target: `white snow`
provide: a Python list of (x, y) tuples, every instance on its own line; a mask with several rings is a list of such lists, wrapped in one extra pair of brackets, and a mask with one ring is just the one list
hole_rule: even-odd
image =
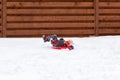
[(71, 50), (66, 49), (60, 50), (56, 50), (51, 48), (52, 45), (49, 43), (44, 43), (42, 39), (40, 38), (1, 38), (0, 41), (0, 80), (120, 80), (120, 36), (104, 36), (100, 37), (94, 37), (74, 38), (65, 38), (65, 40), (71, 39), (74, 43), (75, 49), (70, 51)]

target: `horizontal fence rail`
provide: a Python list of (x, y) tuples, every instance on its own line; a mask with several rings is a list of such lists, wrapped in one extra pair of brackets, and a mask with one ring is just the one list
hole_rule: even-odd
[(0, 0), (0, 37), (38, 37), (43, 35), (43, 34), (47, 35), (52, 34), (56, 34), (59, 36), (93, 36), (98, 35), (96, 36), (103, 35), (120, 35), (120, 0)]

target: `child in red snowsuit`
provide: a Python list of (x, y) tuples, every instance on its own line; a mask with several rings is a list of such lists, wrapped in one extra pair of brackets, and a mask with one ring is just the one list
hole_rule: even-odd
[(58, 39), (57, 36), (58, 35), (53, 34), (55, 35), (51, 35), (47, 36), (43, 35), (43, 38), (44, 42), (47, 42), (51, 41), (51, 43), (53, 46), (54, 47), (62, 47), (60, 48), (64, 47), (65, 48), (66, 47), (71, 50), (74, 49), (73, 45), (71, 45), (70, 41), (66, 41), (62, 38)]

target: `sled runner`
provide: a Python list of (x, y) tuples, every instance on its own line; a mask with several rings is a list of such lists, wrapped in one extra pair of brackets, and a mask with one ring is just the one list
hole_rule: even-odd
[(71, 50), (75, 48), (72, 46), (60, 46), (58, 47), (53, 47), (53, 49), (58, 49), (59, 50), (63, 49), (67, 49)]

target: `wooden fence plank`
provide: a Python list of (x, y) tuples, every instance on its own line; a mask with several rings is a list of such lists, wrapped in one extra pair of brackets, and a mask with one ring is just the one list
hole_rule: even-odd
[(2, 32), (0, 30), (0, 37), (2, 37)]
[(105, 34), (103, 35), (107, 34), (106, 35), (112, 34), (110, 35), (120, 34), (120, 29), (99, 29), (99, 34)]
[[(76, 30), (72, 29), (74, 30), (9, 30), (7, 31), (7, 35), (15, 35), (13, 36), (18, 35), (36, 35), (49, 34), (68, 34), (66, 35), (75, 34), (80, 34), (78, 35), (82, 34), (94, 34), (94, 30), (90, 29), (86, 30), (88, 29), (80, 30)], [(86, 33), (86, 32), (87, 32), (88, 33)]]
[(0, 26), (2, 23), (2, 17), (1, 19), (2, 16), (0, 14)]
[(8, 2), (92, 2), (94, 0), (8, 0)]
[(2, 16), (2, 11), (0, 11), (0, 15)]
[(2, 5), (0, 5), (0, 9), (2, 9)]
[(7, 7), (65, 7), (63, 8), (68, 7), (93, 7), (93, 2), (8, 2), (7, 5)]
[(6, 33), (7, 23), (7, 12), (6, 14), (7, 10), (7, 6), (6, 8), (7, 0), (3, 0), (2, 4), (3, 2), (2, 8), (3, 6), (2, 11), (3, 11), (2, 14), (2, 22), (3, 30), (2, 28), (3, 37), (6, 37)]
[[(2, 28), (0, 28), (0, 37), (2, 37)], [(1, 27), (1, 26), (0, 25), (0, 27)]]
[(119, 7), (120, 9), (120, 2), (100, 2), (99, 5), (99, 7), (108, 7), (106, 8), (110, 7), (114, 8)]
[(103, 14), (101, 13), (106, 14), (120, 14), (120, 9), (99, 9), (100, 14)]
[(2, 37), (2, 0), (0, 0), (0, 37)]
[(119, 0), (98, 0), (101, 2), (119, 2)]
[(7, 12), (7, 14), (40, 14), (38, 15), (43, 14), (94, 14), (94, 9), (8, 9)]
[(94, 21), (94, 16), (7, 16), (7, 20), (8, 22), (11, 21), (11, 22), (14, 21), (23, 21), (21, 22), (26, 21)]
[(98, 36), (99, 34), (98, 33), (99, 27), (98, 23), (99, 25), (99, 5), (98, 7), (99, 3), (99, 0), (94, 0), (94, 7), (95, 15), (94, 13), (95, 22), (95, 26), (94, 31), (95, 29), (95, 35)]
[(2, 26), (0, 24), (0, 33), (2, 30)]
[(28, 29), (32, 28), (30, 29), (35, 28), (89, 28), (94, 27), (94, 23), (8, 23), (7, 26), (7, 28), (11, 29), (18, 28), (18, 29), (23, 28), (30, 28)]
[(120, 20), (120, 16), (116, 15), (117, 16), (111, 15), (113, 16), (106, 16), (102, 15), (104, 16), (99, 16), (99, 20), (105, 20), (103, 21), (112, 20), (114, 21), (115, 20)]
[(116, 27), (120, 27), (120, 22), (101, 22), (99, 25), (99, 27), (105, 27), (103, 28), (108, 27), (114, 27), (112, 28)]

